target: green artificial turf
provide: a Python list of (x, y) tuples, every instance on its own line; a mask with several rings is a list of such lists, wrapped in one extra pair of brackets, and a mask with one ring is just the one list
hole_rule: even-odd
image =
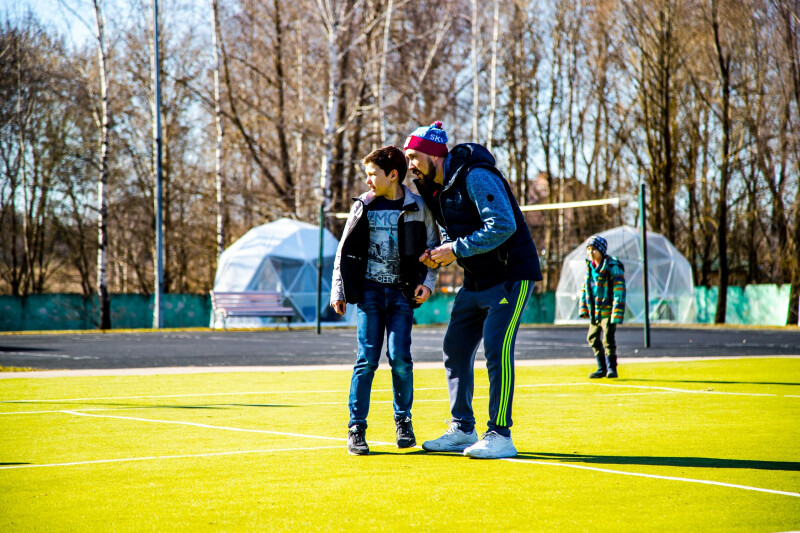
[[(394, 446), (390, 373), (383, 365), (374, 382), (367, 438), (373, 453), (366, 457), (350, 457), (345, 449), (349, 371), (266, 372), (104, 377), (18, 378), (0, 379), (0, 531), (140, 531), (144, 530), (305, 531), (781, 531), (800, 529), (800, 359), (753, 359), (622, 364), (618, 380), (587, 380), (591, 365), (518, 367), (516, 377), (513, 437), (520, 454), (515, 460), (475, 460), (452, 454), (427, 454), (420, 449), (400, 450)], [(442, 435), (449, 410), (443, 369), (415, 370), (414, 426), (419, 442)], [(474, 405), (480, 431), (486, 422), (488, 389), (485, 368), (478, 371)]]

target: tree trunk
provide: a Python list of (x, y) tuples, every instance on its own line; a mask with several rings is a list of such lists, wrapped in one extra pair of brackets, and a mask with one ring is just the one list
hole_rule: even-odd
[(274, 64), (278, 96), (278, 105), (276, 121), (276, 132), (278, 139), (280, 171), (285, 192), (284, 204), (287, 214), (293, 213), (292, 209), (295, 204), (296, 189), (291, 169), (288, 133), (286, 114), (287, 114), (285, 92), (286, 81), (284, 70), (283, 52), (284, 28), (281, 19), (281, 4), (278, 0), (274, 0), (273, 20), (275, 27)]
[(470, 142), (479, 142), (478, 138), (479, 92), (478, 52), (479, 40), (478, 32), (479, 28), (478, 19), (478, 0), (472, 0), (472, 42), (471, 57), (473, 76), (472, 84), (473, 88), (472, 123), (471, 135)]
[(385, 146), (387, 142), (387, 130), (384, 104), (385, 79), (386, 63), (389, 47), (390, 28), (391, 24), (393, 7), (393, 0), (389, 0), (386, 10), (386, 19), (383, 40), (383, 51), (381, 57), (377, 99), (379, 127), (380, 127), (380, 142), (381, 146)]
[(216, 136), (215, 151), (215, 180), (216, 202), (216, 239), (217, 263), (224, 250), (225, 240), (224, 185), (222, 171), (222, 153), (224, 133), (220, 100), (220, 64), (219, 43), (221, 39), (221, 28), (219, 20), (218, 0), (211, 0), (213, 25), (212, 30), (212, 42), (214, 66), (214, 97)]
[(731, 91), (730, 82), (730, 56), (726, 57), (722, 49), (720, 24), (718, 17), (718, 0), (712, 0), (712, 25), (719, 70), (720, 94), (722, 109), (721, 121), (723, 138), (721, 147), (720, 184), (716, 221), (717, 225), (717, 241), (719, 268), (718, 296), (715, 323), (722, 324), (726, 322), (726, 310), (729, 269), (728, 260), (728, 239), (727, 235), (728, 227), (728, 188), (730, 176), (731, 121), (730, 110)]
[(324, 117), (324, 132), (319, 187), (321, 194), (321, 201), (326, 208), (331, 203), (331, 173), (333, 161), (333, 152), (334, 136), (336, 128), (336, 114), (338, 106), (338, 86), (339, 60), (338, 37), (340, 29), (340, 22), (336, 13), (332, 12), (327, 14), (326, 27), (328, 51), (328, 78), (327, 99)]
[[(486, 146), (490, 152), (493, 146), (493, 135), (496, 110), (497, 92), (497, 49), (499, 37), (499, 0), (494, 0), (493, 30), (492, 45), (491, 68), (490, 96), (489, 115), (487, 130), (487, 139)], [(519, 203), (525, 203), (524, 199)]]
[(104, 27), (104, 16), (102, 12), (101, 0), (93, 0), (97, 30), (96, 36), (98, 43), (98, 63), (100, 75), (100, 95), (101, 99), (100, 134), (101, 165), (100, 178), (98, 185), (98, 238), (97, 279), (100, 310), (100, 330), (111, 329), (110, 304), (110, 297), (107, 285), (107, 264), (106, 255), (108, 246), (107, 225), (107, 213), (106, 190), (108, 182), (109, 134), (110, 119), (108, 105), (107, 61), (106, 42)]

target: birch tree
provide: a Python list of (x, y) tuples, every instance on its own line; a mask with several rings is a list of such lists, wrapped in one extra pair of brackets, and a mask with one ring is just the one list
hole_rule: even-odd
[(489, 116), (487, 130), (487, 138), (486, 145), (490, 152), (493, 146), (495, 123), (495, 119), (497, 104), (497, 52), (499, 36), (499, 0), (494, 0), (493, 3), (494, 8), (493, 17), (492, 46), (490, 79)]
[(110, 298), (107, 280), (107, 254), (108, 242), (107, 207), (106, 190), (108, 185), (109, 163), (109, 132), (111, 120), (109, 110), (108, 81), (107, 77), (108, 67), (107, 44), (105, 32), (105, 20), (102, 7), (102, 0), (93, 0), (93, 5), (96, 24), (96, 35), (98, 54), (98, 64), (100, 84), (99, 142), (100, 148), (100, 175), (98, 183), (98, 241), (97, 278), (98, 294), (100, 305), (100, 329), (111, 329), (110, 304)]
[(479, 30), (480, 28), (478, 16), (478, 0), (472, 0), (471, 33), (471, 54), (472, 76), (472, 87), (473, 89), (472, 102), (471, 142), (479, 142), (478, 133), (479, 99), (480, 95), (478, 60), (480, 40), (479, 39)]
[(216, 202), (216, 239), (217, 259), (223, 254), (225, 243), (224, 189), (222, 169), (222, 153), (224, 133), (220, 100), (220, 66), (219, 43), (221, 39), (221, 30), (219, 20), (218, 0), (211, 0), (212, 28), (213, 77), (214, 83), (214, 112), (216, 131), (215, 156), (215, 180)]
[(318, 7), (324, 31), (327, 38), (328, 58), (328, 75), (327, 98), (324, 110), (324, 131), (320, 172), (319, 191), (319, 198), (323, 209), (329, 205), (331, 200), (331, 169), (333, 162), (333, 144), (336, 125), (336, 110), (338, 103), (337, 98), (338, 94), (339, 50), (338, 44), (341, 27), (341, 15), (342, 3), (335, 0), (327, 1), (317, 0)]
[(393, 4), (393, 0), (388, 0), (388, 4), (386, 8), (385, 15), (386, 20), (385, 22), (383, 38), (383, 50), (381, 56), (377, 99), (378, 111), (378, 118), (380, 126), (380, 145), (385, 146), (387, 142), (387, 137), (386, 116), (384, 106), (384, 98), (386, 78), (386, 66), (389, 49), (390, 31), (392, 18)]

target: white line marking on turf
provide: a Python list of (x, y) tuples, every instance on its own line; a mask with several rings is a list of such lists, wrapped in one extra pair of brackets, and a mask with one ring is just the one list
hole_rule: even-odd
[[(554, 466), (645, 478), (678, 481), (710, 485), (795, 497), (800, 497), (800, 493), (795, 493), (715, 481), (631, 472), (569, 464), (510, 458), (506, 458), (505, 461), (540, 465), (545, 466)], [(193, 458), (245, 454), (331, 449), (338, 449), (342, 446), (326, 446), (320, 447), (293, 448), (222, 452), (215, 452), (204, 454), (192, 454), (161, 456), (153, 456), (60, 463), (0, 466), (0, 470), (11, 469), (84, 465), (151, 460), (182, 458)], [(299, 434), (217, 426), (179, 421), (171, 421), (80, 413), (72, 411), (63, 411), (64, 413), (82, 416), (117, 419), (169, 424), (186, 425), (204, 428), (278, 435), (324, 440), (347, 440), (342, 438)], [(378, 442), (373, 442), (373, 445), (394, 446), (394, 443)]]
[[(76, 411), (63, 410), (62, 413), (78, 416), (138, 421), (143, 422), (166, 424), (181, 425), (210, 429), (240, 432), (265, 434), (283, 436), (323, 440), (347, 441), (347, 438), (321, 436), (265, 430), (239, 428), (223, 426), (219, 426), (190, 422), (129, 417), (83, 413)], [(378, 442), (373, 443), (377, 445), (395, 445), (395, 443)]]
[[(280, 391), (261, 391), (239, 392), (197, 393), (184, 394), (162, 395), (127, 396), (119, 397), (97, 397), (50, 399), (25, 399), (0, 401), (0, 403), (25, 403), (66, 402), (76, 402), (102, 400), (154, 399), (157, 398), (174, 398), (195, 397), (218, 396), (262, 395), (279, 394), (314, 394), (335, 393), (348, 394), (349, 390), (342, 389), (340, 390), (302, 390)], [(447, 390), (447, 387), (430, 387), (426, 388), (416, 388), (415, 391), (442, 390)], [(373, 389), (373, 392), (393, 392), (392, 389)], [(547, 385), (550, 386), (555, 386), (559, 384)]]
[[(795, 493), (707, 480), (703, 480), (614, 470), (594, 467), (521, 459), (507, 458), (506, 461), (534, 464), (546, 466), (556, 466), (607, 473), (655, 479), (671, 480), (726, 487), (796, 497), (800, 497), (800, 493)], [(174, 421), (83, 413), (66, 410), (62, 413), (78, 416), (127, 420), (155, 423), (182, 425), (211, 429), (266, 434), (324, 440), (346, 441), (346, 438), (320, 436), (292, 433), (218, 426), (180, 421)], [(220, 455), (229, 455), (239, 453), (261, 453), (280, 450), (260, 450), (256, 451), (220, 452), (207, 454), (137, 458), (37, 465), (12, 465), (0, 467), (0, 469), (52, 466), (65, 466), (111, 462), (133, 461), (140, 460), (165, 458), (198, 457)], [(373, 445), (386, 446), (394, 446), (394, 443), (378, 442), (373, 442)], [(334, 447), (312, 448), (297, 448), (297, 450), (308, 449), (339, 448), (339, 446)], [(291, 451), (296, 449), (286, 449)]]
[(503, 460), (511, 462), (526, 463), (547, 466), (554, 466), (594, 471), (615, 474), (656, 479), (669, 480), (711, 485), (775, 494), (796, 497), (800, 497), (800, 493), (796, 493), (735, 484), (706, 480), (659, 475), (622, 471), (593, 467), (560, 463), (556, 463), (523, 459), (507, 458)]
[(680, 392), (692, 394), (702, 394), (733, 395), (750, 396), (773, 397), (777, 397), (777, 394), (755, 393), (732, 392), (728, 391), (698, 390), (673, 388), (669, 387), (646, 386), (622, 384), (616, 384), (594, 383), (595, 386), (616, 388), (621, 387), (627, 388), (650, 389), (660, 390), (674, 392)]
[[(169, 409), (174, 406), (169, 405), (152, 405), (148, 406), (139, 406), (108, 408), (84, 408), (65, 410), (24, 411), (10, 412), (0, 412), (0, 416), (66, 413), (70, 411), (79, 412), (116, 411), (124, 410), (161, 409)], [(653, 391), (651, 392), (617, 393), (609, 393), (601, 395), (604, 397), (674, 394), (674, 391)], [(332, 402), (316, 402), (294, 403), (290, 405), (296, 407), (328, 406), (335, 405), (342, 405), (342, 401), (334, 401)], [(577, 394), (569, 393), (553, 393), (551, 394), (538, 394), (534, 396), (518, 394), (514, 395), (518, 398), (553, 397), (567, 397), (578, 396)], [(433, 403), (450, 402), (449, 398), (441, 398), (437, 399), (414, 399), (415, 403)], [(237, 404), (210, 404), (211, 407), (250, 407)], [(392, 404), (394, 400), (372, 400), (370, 404)], [(488, 396), (473, 396), (474, 400), (488, 399)]]
[(350, 392), (343, 390), (319, 390), (315, 391), (265, 391), (243, 392), (196, 393), (186, 394), (160, 395), (152, 395), (113, 397), (95, 397), (77, 398), (55, 399), (33, 399), (7, 400), (0, 403), (17, 403), (62, 402), (76, 402), (102, 400), (117, 400), (140, 399), (167, 398), (199, 397), (212, 396), (264, 395), (265, 394), (301, 394), (308, 393), (312, 394), (333, 393), (345, 393)]
[(346, 438), (317, 436), (284, 432), (280, 432), (265, 430), (240, 428), (221, 426), (217, 426), (190, 422), (165, 420), (141, 418), (137, 417), (128, 417), (109, 415), (100, 415), (66, 410), (62, 413), (78, 416), (138, 421), (144, 422), (165, 424), (182, 425), (211, 429), (251, 433), (267, 434), (283, 436), (298, 437), (322, 440), (327, 440), (346, 441)]
[[(87, 408), (77, 409), (73, 411), (80, 411), (84, 412), (93, 411), (109, 411), (130, 410), (151, 409), (155, 406), (139, 407), (133, 406), (131, 407), (103, 408)], [(66, 413), (66, 410), (45, 410), (43, 411), (30, 411), (8, 412), (2, 412), (0, 415), (20, 415), (43, 414)], [(169, 408), (171, 406), (162, 406), (165, 408)]]
[[(173, 367), (110, 369), (56, 370), (41, 370), (26, 372), (0, 372), (0, 379), (37, 379), (57, 377), (95, 376), (126, 376), (137, 375), (142, 376), (188, 374), (233, 373), (276, 373), (318, 371), (352, 371), (352, 364), (328, 364), (324, 365), (262, 366)], [(725, 360), (726, 361), (750, 359), (800, 359), (800, 355), (768, 355), (679, 357), (623, 357), (619, 360), (621, 364), (632, 364), (688, 362)], [(581, 358), (555, 359), (540, 359), (532, 360), (520, 359), (514, 362), (516, 367), (566, 366), (589, 366), (586, 357)], [(442, 369), (442, 362), (415, 362), (415, 369)], [(485, 361), (476, 358), (475, 365), (476, 369), (485, 369)], [(386, 369), (383, 362), (381, 369)]]
[(168, 459), (193, 458), (262, 453), (284, 452), (313, 451), (331, 449), (342, 449), (341, 445), (329, 446), (309, 447), (293, 448), (234, 451), (224, 452), (216, 452), (200, 454), (167, 455), (161, 456), (152, 456), (99, 460), (69, 462), (63, 463), (32, 464), (22, 465), (14, 465), (0, 466), (0, 470), (10, 469), (73, 466), (125, 462)]
[[(200, 393), (165, 395), (153, 395), (110, 397), (96, 397), (53, 399), (24, 399), (0, 401), (0, 404), (33, 403), (82, 402), (86, 401), (173, 398), (227, 396), (298, 394), (347, 394), (350, 390), (307, 390), (273, 391), (229, 392), (207, 393)], [(796, 395), (784, 395), (760, 393), (751, 393), (727, 391), (698, 390), (626, 384), (618, 384), (573, 382), (571, 383), (516, 384), (515, 389), (525, 388), (586, 386), (620, 388), (633, 388), (666, 391), (678, 393), (724, 395), (732, 395), (766, 397), (800, 397)], [(415, 388), (415, 391), (436, 391), (447, 390), (446, 387)], [(373, 389), (373, 392), (392, 392), (392, 389)], [(487, 389), (489, 386), (476, 386), (475, 389)]]

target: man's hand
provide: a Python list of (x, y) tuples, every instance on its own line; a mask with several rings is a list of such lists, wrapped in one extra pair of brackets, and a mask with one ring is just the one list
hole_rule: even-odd
[(434, 249), (430, 253), (430, 257), (437, 266), (445, 266), (450, 264), (457, 259), (453, 251), (453, 242), (447, 242)]
[(426, 286), (420, 283), (415, 290), (414, 296), (414, 301), (419, 304), (424, 303), (431, 295), (431, 290)]
[(331, 307), (334, 309), (336, 313), (343, 316), (345, 314), (346, 310), (346, 303), (347, 302), (339, 300), (341, 301), (336, 301), (332, 303), (331, 302)]

